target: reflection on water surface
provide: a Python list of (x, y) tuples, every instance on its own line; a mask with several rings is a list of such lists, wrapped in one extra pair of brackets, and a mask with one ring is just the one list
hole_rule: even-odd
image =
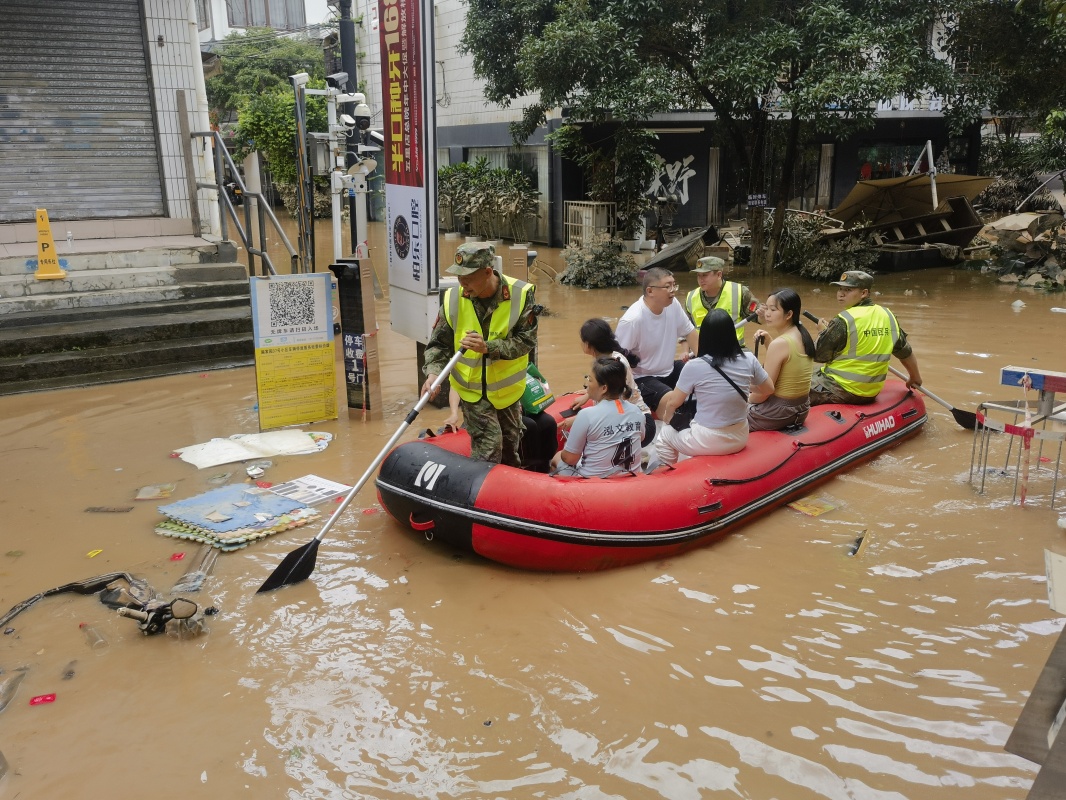
[[(0, 680), (25, 666), (27, 675), (2, 720), (0, 750), (12, 767), (0, 790), (7, 797), (105, 796), (119, 791), (156, 797), (487, 798), (778, 798), (999, 800), (1024, 797), (1037, 768), (1002, 748), (1062, 624), (1046, 605), (1042, 549), (1061, 540), (1047, 497), (1050, 482), (1033, 485), (1027, 508), (1009, 505), (1011, 481), (990, 481), (983, 497), (966, 482), (972, 441), (941, 407), (929, 404), (930, 421), (923, 434), (816, 491), (836, 508), (817, 518), (782, 509), (713, 545), (675, 559), (594, 575), (529, 575), (449, 552), (399, 530), (365, 489), (323, 542), (312, 580), (258, 597), (253, 592), (286, 553), (309, 540), (317, 528), (294, 531), (220, 558), (200, 600), (220, 607), (207, 635), (191, 642), (142, 636), (90, 597), (47, 598), (15, 620), (13, 633), (0, 638)], [(184, 544), (151, 533), (157, 514), (151, 502), (124, 514), (86, 514), (85, 507), (126, 504), (140, 485), (176, 481), (180, 498), (206, 491), (209, 474), (167, 456), (174, 448), (256, 428), (254, 371), (245, 369), (0, 399), (0, 427), (9, 466), (0, 493), (4, 527), (0, 568), (4, 609), (51, 586), (112, 570), (136, 571), (164, 591), (183, 571), (169, 556)], [(1015, 296), (976, 274), (940, 270), (879, 278), (877, 287), (913, 340), (927, 386), (964, 409), (1011, 391), (997, 385), (999, 367), (1022, 362), (1064, 371), (1046, 342), (1062, 340), (1062, 318), (1047, 312), (1059, 300), (1029, 294), (1021, 316), (1009, 308)], [(324, 453), (278, 459), (267, 476), (275, 482), (311, 473), (349, 482), (361, 474), (415, 401), (414, 345), (390, 333), (385, 300), (378, 302), (385, 419), (321, 423), (336, 439)], [(587, 292), (542, 284), (541, 365), (557, 393), (578, 387), (587, 367), (575, 331), (592, 314), (614, 320), (637, 295), (633, 288)], [(816, 314), (833, 312), (834, 297), (813, 284), (749, 279), (757, 295), (785, 282), (797, 287)], [(90, 621), (111, 643), (99, 657), (87, 648), (77, 625)], [(413, 430), (441, 425), (446, 412), (428, 408)], [(56, 703), (31, 708), (29, 697), (56, 691)], [(860, 558), (848, 555), (864, 530), (870, 541)], [(60, 678), (73, 658), (75, 677)]]

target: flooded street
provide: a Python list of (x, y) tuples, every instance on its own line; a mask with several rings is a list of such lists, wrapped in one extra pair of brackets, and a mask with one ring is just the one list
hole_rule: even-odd
[[(1047, 605), (1043, 550), (1064, 541), (1050, 502), (1052, 460), (1034, 468), (1026, 507), (1011, 504), (1013, 479), (992, 474), (983, 497), (968, 483), (972, 438), (944, 408), (928, 400), (929, 422), (917, 437), (812, 491), (836, 508), (816, 518), (783, 507), (716, 543), (678, 558), (595, 574), (535, 574), (509, 569), (423, 541), (386, 517), (368, 484), (324, 540), (312, 579), (258, 597), (254, 592), (286, 554), (312, 539), (324, 520), (221, 555), (195, 601), (219, 609), (200, 638), (147, 637), (92, 596), (65, 594), (43, 599), (15, 618), (0, 642), (0, 682), (25, 667), (25, 677), (0, 719), (0, 751), (10, 767), (0, 797), (305, 798), (749, 798), (753, 800), (1022, 800), (1038, 768), (1002, 748), (1063, 624)], [(245, 479), (240, 463), (200, 470), (170, 455), (175, 448), (257, 430), (255, 370), (247, 368), (0, 398), (4, 477), (0, 490), (0, 612), (51, 587), (118, 570), (142, 576), (163, 593), (181, 576), (199, 545), (154, 534), (158, 505), (206, 492), (220, 471)], [(978, 273), (941, 269), (877, 277), (876, 289), (910, 336), (927, 388), (966, 411), (984, 400), (1023, 400), (1022, 390), (997, 385), (1006, 365), (1065, 371), (1066, 315), (1049, 312), (1063, 299), (1003, 286)], [(384, 418), (365, 422), (355, 416), (303, 427), (335, 437), (322, 453), (276, 458), (264, 478), (275, 483), (311, 474), (351, 484), (361, 475), (416, 401), (415, 343), (389, 331), (387, 298), (377, 301)], [(614, 324), (640, 288), (586, 291), (540, 282), (540, 366), (557, 395), (580, 387), (588, 366), (576, 334), (584, 319), (601, 315)], [(816, 314), (837, 312), (834, 288), (784, 276), (753, 279), (740, 269), (732, 274), (762, 299), (773, 286), (792, 285)], [(132, 501), (140, 486), (176, 482), (170, 501)], [(448, 411), (428, 407), (406, 436), (440, 426)], [(107, 648), (91, 650), (78, 623), (89, 623), (107, 639)], [(374, 225), (376, 274), (387, 285), (380, 226)], [(321, 266), (330, 262), (328, 222), (318, 234)], [(849, 555), (864, 530), (869, 541), (861, 556)], [(87, 507), (130, 507), (132, 512), (86, 512)], [(694, 274), (678, 274), (683, 292), (695, 286)], [(30, 698), (51, 693), (56, 701), (32, 706)], [(563, 266), (555, 250), (540, 257)]]

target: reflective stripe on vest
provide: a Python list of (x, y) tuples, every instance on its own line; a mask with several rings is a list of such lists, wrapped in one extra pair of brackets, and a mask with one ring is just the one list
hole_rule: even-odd
[(862, 397), (874, 397), (880, 392), (887, 375), (891, 354), (899, 338), (898, 322), (889, 310), (878, 305), (856, 306), (838, 314), (847, 324), (847, 344), (844, 352), (831, 362), (823, 367), (823, 372), (832, 376), (841, 387), (852, 394)]
[[(484, 396), (497, 408), (505, 408), (520, 400), (525, 388), (525, 376), (529, 361), (528, 355), (509, 360), (486, 360), (482, 354), (464, 352), (450, 374), (450, 383), (464, 400), (475, 403)], [(510, 299), (502, 301), (492, 313), (487, 334), (482, 329), (472, 302), (462, 297), (460, 289), (452, 288), (447, 290), (443, 307), (446, 319), (454, 333), (454, 348), (461, 350), (461, 341), (467, 330), (480, 330), (486, 341), (506, 338), (517, 323), (532, 285), (505, 275), (500, 276), (509, 289)]]
[[(725, 281), (717, 302), (714, 307), (726, 311), (735, 322), (741, 318), (741, 302), (742, 286), (736, 282)], [(699, 328), (708, 311), (700, 297), (701, 291), (698, 287), (689, 293), (686, 299), (686, 305), (696, 327)], [(738, 341), (743, 342), (745, 326), (741, 325), (737, 330)]]

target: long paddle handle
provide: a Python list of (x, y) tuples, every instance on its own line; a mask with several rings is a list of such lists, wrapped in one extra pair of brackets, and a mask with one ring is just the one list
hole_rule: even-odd
[(428, 402), (434, 393), (448, 377), (450, 373), (463, 355), (463, 351), (459, 349), (442, 370), (430, 387), (422, 396), (384, 447), (377, 455), (344, 499), (338, 506), (315, 537), (314, 541), (320, 541), (346, 509), (356, 495), (369, 479), (403, 434)]
[[(953, 412), (956, 410), (954, 406), (920, 385), (916, 385), (914, 388), (926, 396)], [(889, 365), (888, 370), (893, 374), (906, 382), (910, 379), (908, 376), (893, 366)]]

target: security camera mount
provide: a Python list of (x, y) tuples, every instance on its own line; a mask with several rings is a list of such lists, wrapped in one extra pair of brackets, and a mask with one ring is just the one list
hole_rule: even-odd
[[(327, 104), (328, 133), (330, 160), (331, 202), (334, 261), (343, 258), (341, 215), (341, 193), (352, 193), (355, 197), (355, 230), (352, 247), (356, 259), (368, 258), (366, 196), (368, 191), (367, 177), (376, 165), (373, 159), (362, 159), (349, 171), (345, 171), (348, 135), (352, 130), (365, 131), (369, 129), (372, 115), (364, 94), (357, 92), (347, 92), (348, 75), (343, 71), (327, 76), (327, 89), (304, 89), (305, 94), (324, 96)], [(338, 106), (355, 104), (351, 114), (339, 112)], [(364, 151), (361, 142), (358, 146), (359, 153)]]

